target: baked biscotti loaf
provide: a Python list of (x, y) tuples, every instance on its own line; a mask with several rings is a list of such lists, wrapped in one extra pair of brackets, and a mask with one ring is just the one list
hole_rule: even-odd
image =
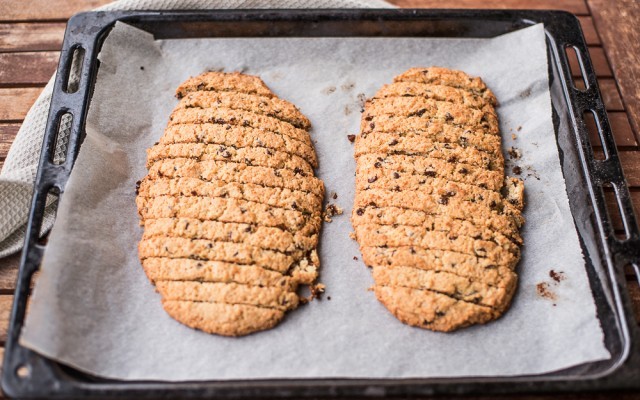
[(295, 309), (306, 300), (297, 294), (300, 285), (314, 285), (318, 276), (319, 261), (316, 249), (321, 225), (324, 184), (313, 175), (318, 160), (309, 135), (310, 122), (294, 105), (277, 97), (258, 77), (236, 73), (208, 72), (181, 83), (176, 93), (180, 101), (173, 112), (163, 136), (147, 152), (148, 174), (138, 183), (136, 203), (144, 231), (138, 247), (140, 260), (145, 272), (161, 297), (164, 309), (173, 318), (186, 325), (209, 333), (227, 336), (240, 336), (274, 327), (282, 320), (286, 312)]
[(475, 324), (481, 324), (497, 319), (508, 309), (517, 286), (516, 266), (520, 259), (520, 247), (523, 243), (519, 231), (523, 224), (524, 184), (520, 179), (505, 178), (504, 165), (495, 96), (480, 78), (471, 77), (461, 71), (433, 67), (410, 69), (395, 78), (393, 83), (383, 86), (364, 106), (360, 134), (355, 137), (356, 191), (351, 221), (365, 264), (372, 268), (374, 282), (373, 291), (380, 302), (400, 321), (413, 326), (447, 332)]

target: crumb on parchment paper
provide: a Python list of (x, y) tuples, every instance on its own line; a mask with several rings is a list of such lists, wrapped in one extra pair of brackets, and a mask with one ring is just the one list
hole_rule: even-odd
[(328, 223), (332, 222), (332, 217), (336, 215), (342, 215), (343, 213), (343, 209), (338, 206), (334, 204), (328, 204), (325, 208), (325, 209), (323, 213), (323, 217), (324, 221)]
[(317, 283), (319, 284), (312, 285), (310, 286), (310, 290), (311, 294), (309, 300), (311, 300), (316, 299), (321, 300), (321, 295), (325, 292), (326, 286), (321, 283)]
[(512, 146), (508, 151), (508, 153), (511, 159), (519, 159), (523, 156), (522, 155), (521, 151), (517, 148)]
[(544, 299), (552, 301), (552, 305), (555, 307), (557, 304), (558, 296), (554, 289), (559, 287), (561, 282), (567, 279), (567, 278), (564, 272), (551, 269), (549, 272), (549, 276), (551, 279), (551, 281), (547, 281), (539, 282), (536, 286), (536, 291), (538, 296)]

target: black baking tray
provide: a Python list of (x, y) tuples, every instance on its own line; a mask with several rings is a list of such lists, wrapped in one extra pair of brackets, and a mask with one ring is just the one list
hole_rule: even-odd
[[(626, 288), (625, 267), (631, 266), (638, 274), (640, 262), (640, 238), (628, 191), (594, 71), (578, 20), (571, 14), (557, 11), (499, 10), (417, 10), (409, 9), (375, 10), (343, 10), (141, 11), (81, 13), (70, 19), (63, 44), (36, 182), (25, 247), (23, 252), (6, 346), (1, 386), (6, 394), (20, 398), (87, 397), (157, 398), (176, 397), (184, 398), (375, 397), (422, 396), (438, 394), (467, 394), (620, 390), (640, 389), (640, 336)], [(558, 146), (576, 228), (583, 246), (587, 271), (605, 338), (605, 343), (612, 356), (611, 360), (588, 363), (548, 374), (513, 377), (485, 377), (393, 379), (299, 379), (208, 381), (176, 383), (156, 381), (122, 382), (92, 377), (48, 359), (20, 345), (18, 339), (22, 330), (32, 277), (39, 267), (46, 244), (38, 239), (47, 194), (62, 193), (82, 142), (87, 112), (99, 64), (97, 55), (105, 38), (117, 20), (150, 32), (158, 39), (208, 37), (444, 37), (489, 38), (539, 23), (544, 23), (547, 38), (553, 117)], [(62, 163), (54, 162), (53, 155), (61, 116), (68, 113), (73, 115), (66, 159)], [(613, 188), (625, 229), (626, 239), (616, 237), (605, 202), (604, 188)], [(599, 138), (607, 159), (596, 159), (583, 117), (585, 110), (595, 114)], [(572, 47), (577, 54), (586, 89), (580, 90), (574, 86), (566, 51)], [(83, 60), (77, 85), (69, 83), (73, 54)]]

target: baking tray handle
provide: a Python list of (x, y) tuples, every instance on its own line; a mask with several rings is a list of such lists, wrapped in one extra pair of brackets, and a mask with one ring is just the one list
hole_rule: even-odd
[[(605, 247), (610, 249), (611, 253), (618, 255), (617, 265), (632, 265), (640, 283), (640, 235), (637, 220), (634, 215), (633, 205), (627, 183), (624, 177), (615, 141), (605, 108), (598, 86), (597, 77), (585, 42), (581, 40), (574, 41), (568, 35), (555, 38), (567, 95), (571, 100), (574, 121), (577, 128), (576, 133), (578, 143), (581, 147), (581, 161), (591, 183), (589, 188), (595, 213), (598, 221)], [(625, 237), (617, 237), (605, 196), (605, 191), (612, 190), (615, 197), (615, 203), (624, 227)], [(593, 115), (598, 136), (605, 159), (596, 159), (595, 154), (592, 141), (584, 116), (589, 113)], [(584, 88), (578, 88), (574, 83), (566, 51), (575, 51), (578, 62), (579, 71), (584, 82)], [(576, 25), (577, 30), (581, 30), (579, 22), (575, 16), (567, 14), (565, 24)]]
[[(100, 42), (109, 28), (97, 33), (89, 34), (89, 30), (96, 29), (89, 14), (78, 14), (69, 20), (69, 25), (76, 28), (66, 30), (64, 42), (54, 82), (54, 94), (52, 98), (41, 152), (22, 258), (16, 286), (9, 328), (5, 348), (5, 357), (2, 378), (2, 389), (10, 396), (16, 393), (23, 395), (33, 390), (32, 379), (37, 369), (37, 379), (42, 382), (55, 382), (50, 361), (42, 359), (30, 350), (18, 345), (19, 338), (23, 327), (29, 293), (34, 274), (40, 267), (46, 244), (40, 237), (45, 216), (45, 210), (55, 212), (57, 200), (63, 192), (83, 139), (92, 85), (98, 68), (97, 53)], [(100, 18), (106, 19), (114, 17), (103, 13)], [(111, 24), (105, 23), (99, 26), (110, 27)]]

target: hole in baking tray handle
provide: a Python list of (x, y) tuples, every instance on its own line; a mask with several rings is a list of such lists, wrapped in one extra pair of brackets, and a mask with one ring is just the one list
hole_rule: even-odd
[(21, 365), (16, 368), (15, 373), (18, 378), (22, 379), (26, 379), (30, 377), (31, 375), (31, 369), (29, 365)]
[(73, 115), (69, 112), (66, 112), (59, 114), (57, 124), (55, 137), (52, 145), (50, 149), (50, 162), (55, 165), (59, 165), (64, 163), (66, 159), (68, 147), (69, 137), (73, 120)]
[(606, 160), (609, 156), (607, 148), (602, 139), (601, 133), (602, 131), (601, 125), (598, 117), (591, 109), (583, 112), (583, 120), (586, 131), (593, 150), (595, 160)]
[(67, 93), (74, 93), (78, 90), (80, 81), (81, 73), (84, 61), (85, 52), (84, 48), (83, 48), (78, 45), (72, 48), (73, 53), (68, 62), (67, 68), (68, 74), (65, 81), (64, 90)]
[(629, 231), (626, 222), (623, 217), (623, 207), (621, 203), (615, 186), (609, 183), (602, 185), (605, 190), (605, 203), (610, 222), (614, 230), (615, 237), (619, 240), (625, 240), (629, 238)]
[(45, 230), (50, 228), (51, 223), (55, 220), (57, 211), (58, 203), (60, 196), (60, 190), (56, 187), (52, 187), (46, 191), (44, 204), (43, 204), (39, 215), (42, 215), (42, 219), (38, 228), (38, 237), (37, 244), (43, 246), (47, 245), (48, 238), (48, 234), (45, 235)]
[(580, 52), (576, 47), (569, 45), (565, 47), (565, 51), (569, 64), (570, 69), (573, 77), (578, 77), (572, 80), (574, 87), (579, 90), (583, 91), (589, 88), (588, 81), (585, 76), (584, 66), (582, 60)]

